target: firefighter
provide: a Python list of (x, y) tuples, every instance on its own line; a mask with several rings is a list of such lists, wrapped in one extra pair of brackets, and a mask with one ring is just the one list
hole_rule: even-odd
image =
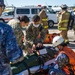
[(43, 25), (47, 33), (48, 33), (48, 17), (45, 11), (46, 10), (46, 6), (43, 6), (41, 11), (39, 12), (38, 16), (40, 16), (41, 22)]
[(67, 5), (65, 4), (61, 6), (62, 10), (61, 14), (59, 18), (58, 29), (61, 31), (60, 34), (65, 40), (65, 43), (69, 43), (69, 42), (67, 34), (68, 30), (68, 26), (70, 14), (67, 10)]
[[(61, 36), (57, 36), (53, 38), (53, 42), (52, 42), (54, 47), (57, 47), (59, 54), (56, 58), (55, 60), (58, 64), (61, 69), (63, 69), (67, 74), (68, 75), (75, 75), (75, 52), (70, 48), (68, 48), (64, 42), (65, 41)], [(66, 56), (64, 55), (69, 56), (65, 59), (67, 60), (63, 60), (61, 59)], [(67, 65), (68, 68), (66, 69), (69, 71), (66, 72), (65, 69)], [(63, 57), (62, 57), (62, 56), (63, 56)]]

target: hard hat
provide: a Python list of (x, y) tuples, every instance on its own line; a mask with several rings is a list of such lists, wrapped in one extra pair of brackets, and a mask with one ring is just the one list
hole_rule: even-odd
[(64, 39), (60, 36), (56, 36), (54, 37), (52, 42), (54, 47), (55, 47), (63, 43), (64, 41)]
[(60, 53), (56, 58), (55, 60), (58, 64), (59, 67), (62, 68), (67, 65), (69, 64), (69, 57), (64, 53)]
[(0, 0), (0, 6), (3, 7), (1, 6), (5, 7), (4, 0)]
[(67, 9), (68, 6), (66, 4), (62, 4), (61, 7), (63, 9)]

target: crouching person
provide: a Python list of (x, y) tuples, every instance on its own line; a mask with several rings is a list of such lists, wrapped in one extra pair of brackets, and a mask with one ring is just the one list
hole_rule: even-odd
[(27, 35), (26, 38), (28, 42), (31, 46), (31, 48), (32, 46), (34, 51), (36, 44), (39, 46), (41, 46), (43, 44), (46, 34), (46, 32), (43, 26), (44, 25), (41, 25), (40, 21), (40, 17), (38, 15), (34, 15), (36, 16), (33, 16), (32, 22), (33, 21), (29, 26), (27, 31)]
[(61, 36), (57, 36), (53, 38), (53, 45), (58, 48), (59, 53), (56, 58), (53, 66), (53, 69), (50, 70), (49, 75), (75, 75), (75, 52), (73, 52), (73, 50), (67, 47), (65, 43), (64, 44), (64, 40)]

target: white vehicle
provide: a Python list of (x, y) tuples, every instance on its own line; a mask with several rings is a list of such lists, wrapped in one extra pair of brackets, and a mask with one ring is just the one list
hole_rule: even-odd
[[(33, 16), (37, 14), (41, 11), (41, 6), (27, 6), (23, 7), (13, 7), (13, 9), (8, 9), (8, 6), (2, 14), (1, 18), (2, 18), (7, 22), (12, 19), (15, 18), (17, 18), (19, 16), (25, 15), (29, 17), (30, 21), (31, 21)], [(49, 10), (48, 7), (46, 12), (48, 16), (48, 21), (49, 27), (53, 27), (55, 23), (59, 22), (58, 21), (56, 14), (54, 11), (50, 11), (50, 8)]]

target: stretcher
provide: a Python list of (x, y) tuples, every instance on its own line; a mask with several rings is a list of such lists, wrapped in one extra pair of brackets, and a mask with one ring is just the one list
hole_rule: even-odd
[[(52, 56), (56, 54), (56, 53), (55, 49), (52, 47), (47, 47), (45, 48), (44, 48), (38, 51), (39, 53), (39, 55), (36, 54), (36, 53), (29, 55), (25, 56), (23, 61), (15, 64), (12, 64), (11, 67), (13, 74), (14, 75), (28, 75), (32, 74), (36, 75), (34, 74), (40, 71), (41, 73), (41, 69), (43, 72), (43, 69), (45, 73), (45, 70), (49, 71), (47, 70), (49, 66), (53, 61), (54, 63), (54, 56)], [(48, 73), (48, 72), (47, 71), (47, 73)], [(45, 74), (44, 73), (44, 75), (45, 75)]]

